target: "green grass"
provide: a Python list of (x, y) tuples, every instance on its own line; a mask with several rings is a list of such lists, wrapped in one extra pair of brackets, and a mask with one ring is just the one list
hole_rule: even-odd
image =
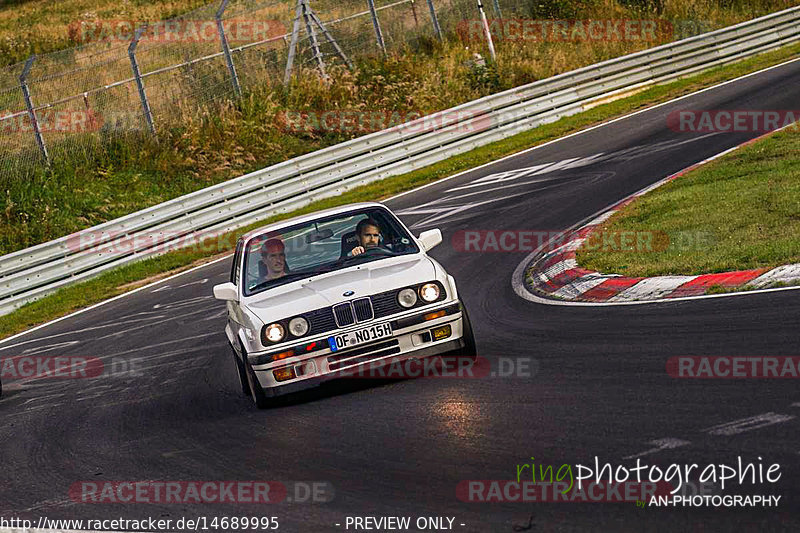
[(723, 81), (779, 63), (800, 53), (800, 44), (665, 85), (654, 87), (633, 96), (596, 107), (584, 113), (533, 129), (410, 173), (386, 179), (346, 193), (338, 197), (322, 200), (296, 212), (268, 219), (219, 238), (219, 244), (208, 247), (212, 252), (199, 250), (178, 251), (132, 264), (104, 274), (95, 279), (65, 288), (0, 318), (0, 339), (78, 309), (120, 294), (155, 276), (177, 272), (206, 261), (222, 252), (229, 251), (238, 235), (264, 224), (308, 212), (359, 201), (384, 199), (393, 195), (526, 149), (659, 102), (671, 99)]
[[(704, 165), (640, 198), (610, 218), (598, 232), (611, 231), (663, 232), (672, 237), (669, 244), (660, 250), (644, 252), (625, 252), (596, 249), (579, 249), (577, 260), (582, 267), (606, 273), (617, 273), (631, 276), (688, 275), (765, 268), (800, 262), (800, 123)], [(723, 287), (709, 287), (708, 293), (726, 292)]]

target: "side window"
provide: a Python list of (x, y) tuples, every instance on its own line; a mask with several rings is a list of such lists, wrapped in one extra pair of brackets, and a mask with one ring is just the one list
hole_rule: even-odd
[(239, 278), (239, 266), (242, 253), (243, 244), (243, 240), (240, 239), (237, 243), (233, 260), (232, 268), (231, 273), (231, 282), (238, 286)]

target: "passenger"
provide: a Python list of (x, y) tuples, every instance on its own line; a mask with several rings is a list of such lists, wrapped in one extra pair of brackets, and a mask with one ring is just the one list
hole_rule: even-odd
[(269, 280), (281, 278), (288, 273), (285, 254), (285, 246), (281, 239), (277, 238), (270, 238), (261, 247), (261, 258), (258, 263), (259, 273), (259, 278), (263, 280)]

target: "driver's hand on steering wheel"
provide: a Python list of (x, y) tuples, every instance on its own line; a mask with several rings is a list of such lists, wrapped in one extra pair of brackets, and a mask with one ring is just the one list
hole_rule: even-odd
[(361, 254), (365, 252), (365, 248), (362, 246), (357, 246), (351, 250), (350, 255), (351, 256), (355, 256)]

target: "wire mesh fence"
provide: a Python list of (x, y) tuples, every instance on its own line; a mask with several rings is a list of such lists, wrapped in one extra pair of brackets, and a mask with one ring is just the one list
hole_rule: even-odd
[[(358, 59), (424, 46), (441, 39), (458, 38), (468, 20), (473, 27), (478, 17), (477, 0), (220, 0), (166, 21), (109, 20), (96, 19), (73, 22), (67, 30), (78, 47), (32, 58), (27, 62), (0, 69), (0, 171), (13, 175), (76, 156), (91, 157), (113, 142), (135, 138), (147, 143), (157, 139), (160, 130), (178, 126), (189, 117), (220, 101), (235, 99), (248, 89), (285, 86), (294, 76), (327, 75), (331, 68), (351, 68)], [(487, 18), (570, 16), (562, 1), (483, 0)]]
[(324, 75), (333, 64), (352, 68), (352, 58), (366, 54), (377, 54), (433, 34), (433, 22), (422, 6), (427, 0), (226, 0), (209, 4), (167, 21), (91, 20), (73, 22), (68, 29), (70, 38), (81, 45), (75, 48), (31, 58), (23, 78), (26, 62), (0, 69), (0, 171), (13, 174), (76, 155), (89, 156), (110, 141), (135, 136), (157, 136), (159, 128), (177, 125), (188, 115), (221, 100), (235, 98), (244, 89), (283, 83), (299, 73), (315, 72)]

